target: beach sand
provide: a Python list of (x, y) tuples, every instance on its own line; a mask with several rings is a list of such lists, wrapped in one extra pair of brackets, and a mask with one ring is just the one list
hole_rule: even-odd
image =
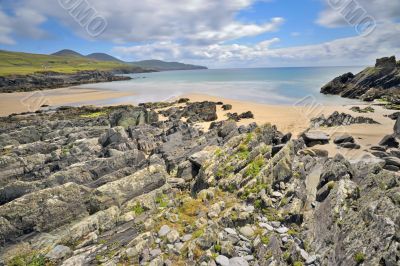
[(82, 105), (88, 102), (124, 97), (133, 95), (133, 93), (119, 92), (108, 90), (82, 89), (78, 88), (63, 88), (59, 89), (56, 89), (28, 92), (4, 93), (0, 93), (0, 116), (5, 116), (13, 113), (32, 112), (39, 110), (42, 105), (56, 106), (67, 105)]
[[(380, 123), (379, 125), (360, 124), (341, 127), (327, 128), (319, 128), (314, 130), (325, 132), (331, 136), (331, 140), (330, 144), (312, 147), (323, 149), (328, 151), (331, 157), (338, 153), (345, 155), (348, 159), (358, 159), (365, 155), (370, 147), (378, 144), (384, 136), (393, 133), (393, 127), (395, 122), (385, 116), (393, 113), (395, 111), (387, 110), (380, 106), (373, 106), (376, 112), (362, 114), (351, 111), (350, 108), (354, 106), (366, 107), (361, 105), (331, 105), (325, 106), (316, 104), (312, 104), (305, 106), (298, 106), (268, 105), (242, 101), (226, 99), (205, 95), (197, 94), (183, 95), (192, 101), (221, 101), (225, 104), (231, 104), (234, 108), (229, 111), (224, 111), (219, 106), (218, 111), (218, 116), (219, 120), (225, 120), (228, 112), (232, 113), (236, 112), (239, 114), (248, 111), (252, 111), (256, 119), (245, 119), (240, 121), (238, 125), (246, 125), (250, 123), (255, 122), (259, 125), (270, 123), (277, 126), (278, 130), (284, 133), (290, 132), (296, 137), (309, 128), (310, 120), (321, 115), (327, 117), (336, 111), (340, 112), (344, 112), (353, 116), (360, 116), (369, 117)], [(361, 145), (361, 150), (339, 149), (333, 142), (333, 138), (343, 134), (349, 134), (353, 136), (357, 143)], [(210, 123), (202, 123), (200, 126), (205, 129), (208, 128)]]

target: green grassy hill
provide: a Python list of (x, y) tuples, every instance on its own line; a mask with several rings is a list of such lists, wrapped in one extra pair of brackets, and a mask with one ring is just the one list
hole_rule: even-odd
[(17, 52), (1, 51), (0, 49), (0, 76), (4, 76), (18, 74), (24, 75), (25, 74), (31, 74), (36, 72), (51, 71), (62, 73), (73, 73), (84, 70), (100, 70), (109, 71), (116, 70), (128, 72), (142, 72), (145, 70), (140, 67), (117, 62), (103, 61), (92, 60), (84, 57), (70, 56), (59, 56), (49, 55), (33, 54)]

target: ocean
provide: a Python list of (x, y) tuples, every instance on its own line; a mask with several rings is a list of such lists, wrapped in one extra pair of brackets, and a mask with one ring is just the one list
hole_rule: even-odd
[(134, 92), (134, 96), (93, 102), (89, 104), (100, 104), (105, 105), (109, 104), (128, 103), (136, 104), (146, 102), (164, 101), (184, 95), (193, 93), (210, 95), (225, 98), (268, 104), (292, 105), (298, 103), (307, 98), (322, 104), (351, 104), (357, 101), (334, 96), (327, 96), (320, 93), (320, 88), (335, 77), (348, 72), (358, 73), (364, 67), (294, 67), (292, 68), (265, 68), (243, 69), (218, 69), (162, 72), (128, 75), (134, 79), (127, 81), (123, 81), (82, 85), (78, 88), (91, 88), (109, 90)]

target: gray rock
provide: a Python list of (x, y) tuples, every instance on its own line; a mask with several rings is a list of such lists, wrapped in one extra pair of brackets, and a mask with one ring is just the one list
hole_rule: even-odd
[(73, 253), (71, 249), (69, 247), (61, 245), (57, 245), (57, 246), (53, 248), (50, 252), (46, 254), (46, 258), (50, 259), (51, 260), (58, 260), (65, 259), (72, 255)]
[(278, 227), (280, 228), (276, 228), (275, 231), (280, 234), (284, 234), (288, 232), (290, 230), (286, 227)]
[(354, 143), (354, 138), (350, 135), (347, 134), (338, 136), (334, 139), (334, 143), (336, 144), (349, 143)]
[(383, 158), (386, 162), (387, 165), (391, 165), (393, 166), (400, 167), (400, 159), (396, 157), (386, 157), (384, 158)]
[(226, 228), (224, 229), (226, 233), (227, 232), (229, 234), (233, 235), (237, 235), (237, 233), (234, 229), (230, 228)]
[(240, 257), (234, 257), (229, 260), (229, 266), (247, 266), (249, 265), (247, 261), (244, 258)]
[(399, 148), (399, 143), (396, 138), (395, 136), (391, 135), (387, 135), (381, 140), (379, 144), (380, 146), (384, 146), (394, 148)]
[(178, 241), (180, 236), (179, 237), (179, 233), (178, 231), (173, 229), (174, 230), (172, 230), (165, 236), (167, 237), (167, 241), (171, 244), (173, 244)]
[(246, 225), (246, 226), (240, 228), (239, 231), (242, 235), (248, 238), (253, 238), (255, 233), (251, 226), (250, 225)]
[(302, 136), (307, 146), (310, 147), (320, 144), (328, 144), (330, 139), (329, 135), (323, 132), (314, 131), (310, 131), (303, 134)]
[(158, 233), (159, 238), (160, 237), (163, 237), (167, 235), (171, 230), (169, 226), (167, 225), (163, 225), (160, 229)]
[(217, 265), (226, 266), (230, 266), (230, 262), (228, 258), (227, 257), (222, 255), (218, 255), (215, 260), (217, 264)]

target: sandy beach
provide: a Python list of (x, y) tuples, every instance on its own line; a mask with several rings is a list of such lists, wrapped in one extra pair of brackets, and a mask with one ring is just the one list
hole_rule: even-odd
[[(296, 105), (289, 106), (283, 105), (267, 105), (249, 102), (226, 99), (205, 95), (197, 94), (183, 95), (193, 101), (221, 101), (225, 104), (231, 104), (234, 108), (229, 111), (223, 111), (222, 108), (218, 108), (218, 116), (219, 120), (225, 120), (228, 112), (235, 113), (233, 112), (242, 113), (248, 111), (252, 111), (256, 119), (248, 119), (242, 120), (237, 124), (244, 125), (255, 122), (259, 125), (269, 123), (276, 125), (279, 130), (284, 133), (290, 132), (295, 136), (297, 136), (309, 128), (310, 120), (321, 115), (327, 117), (336, 111), (350, 114), (355, 117), (360, 116), (369, 117), (380, 123), (376, 125), (368, 124), (360, 124), (341, 127), (327, 128), (318, 128), (317, 131), (323, 131), (330, 135), (333, 140), (337, 135), (348, 134), (353, 136), (357, 143), (361, 145), (361, 149), (357, 150), (339, 149), (331, 140), (331, 144), (320, 146), (315, 146), (315, 148), (320, 148), (328, 151), (331, 157), (338, 153), (344, 154), (349, 158), (354, 159), (359, 158), (368, 153), (366, 150), (370, 147), (378, 144), (384, 136), (389, 134), (393, 131), (394, 121), (385, 116), (393, 113), (395, 111), (387, 110), (380, 106), (374, 106), (375, 112), (362, 114), (351, 111), (350, 108), (356, 106), (366, 107), (361, 105), (318, 105), (317, 103), (304, 106)], [(202, 128), (208, 128), (210, 123), (201, 123)]]
[(133, 95), (133, 93), (123, 92), (119, 92), (107, 90), (83, 89), (71, 87), (73, 88), (65, 88), (28, 92), (4, 93), (0, 93), (0, 116), (5, 116), (13, 113), (32, 112), (39, 110), (44, 105), (52, 106), (69, 105), (82, 105), (88, 102), (124, 97)]

